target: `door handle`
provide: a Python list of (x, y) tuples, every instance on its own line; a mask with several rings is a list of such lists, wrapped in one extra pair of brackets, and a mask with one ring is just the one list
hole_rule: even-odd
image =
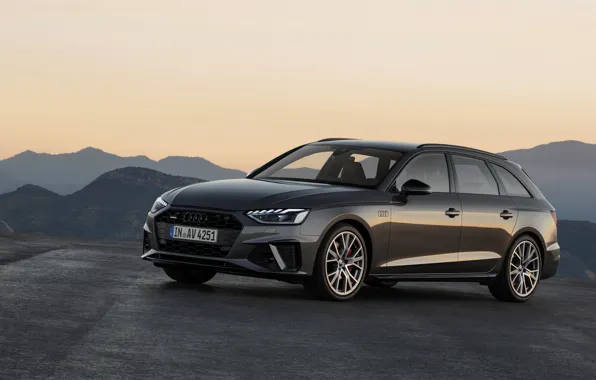
[(449, 208), (445, 213), (445, 215), (450, 216), (448, 217), (453, 218), (460, 215), (460, 211), (455, 209), (456, 208)]
[(507, 210), (504, 210), (500, 215), (500, 217), (506, 220), (511, 218), (515, 215), (514, 214)]

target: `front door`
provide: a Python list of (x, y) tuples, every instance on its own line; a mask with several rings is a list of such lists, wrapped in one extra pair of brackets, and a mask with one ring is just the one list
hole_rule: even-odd
[(457, 271), (457, 264), (461, 232), (462, 208), (458, 196), (452, 191), (446, 155), (442, 153), (423, 153), (413, 158), (398, 176), (396, 182), (396, 190), (400, 190), (402, 185), (412, 178), (423, 182), (431, 187), (432, 194), (424, 195), (410, 195), (403, 204), (392, 204), (391, 209), (391, 230), (389, 250), (385, 269), (387, 273), (403, 274), (410, 273), (424, 274), (453, 273)]

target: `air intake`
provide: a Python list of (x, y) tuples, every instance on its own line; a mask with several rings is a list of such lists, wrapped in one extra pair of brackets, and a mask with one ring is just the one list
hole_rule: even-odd
[(275, 244), (262, 244), (255, 246), (248, 258), (253, 263), (271, 271), (295, 272), (299, 269), (301, 264), (299, 243), (277, 243)]

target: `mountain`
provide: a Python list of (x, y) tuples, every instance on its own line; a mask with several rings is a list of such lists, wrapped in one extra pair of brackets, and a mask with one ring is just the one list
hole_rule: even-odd
[(34, 184), (63, 195), (73, 193), (81, 189), (102, 174), (117, 169), (127, 167), (142, 167), (173, 175), (210, 180), (245, 177), (245, 173), (239, 170), (223, 168), (201, 157), (167, 157), (158, 161), (152, 160), (145, 156), (123, 157), (108, 153), (98, 149), (89, 147), (74, 153), (56, 154), (57, 155), (26, 151), (4, 160), (0, 160), (0, 194), (12, 191), (25, 184)]
[[(76, 192), (104, 173), (123, 167), (142, 167), (172, 175), (209, 180), (244, 177), (245, 173), (239, 170), (222, 168), (203, 158), (174, 156), (154, 161), (145, 156), (122, 157), (94, 148), (86, 148), (77, 152), (54, 155), (27, 151), (10, 158), (0, 161), (0, 194), (14, 190), (26, 184), (35, 184), (62, 195)], [(555, 207), (561, 219), (596, 221), (596, 207), (585, 207), (593, 203), (592, 189), (596, 188), (596, 145), (575, 141), (562, 141), (537, 146), (532, 148), (504, 152), (500, 153), (514, 162), (520, 163)], [(306, 168), (287, 169), (279, 175), (300, 175), (312, 177), (314, 170)], [(364, 160), (365, 172), (375, 173), (368, 168), (369, 160)]]
[[(590, 222), (562, 220), (558, 223), (559, 243), (562, 248), (562, 258), (560, 272), (561, 277), (582, 278), (596, 280), (596, 224)], [(580, 274), (577, 270), (582, 269)]]
[(0, 220), (0, 236), (6, 235), (10, 235), (14, 233), (13, 229), (4, 221), (2, 220)]
[(150, 169), (135, 167), (128, 167), (111, 171), (100, 176), (82, 189), (72, 194), (63, 196), (34, 185), (25, 185), (12, 192), (0, 195), (0, 218), (11, 226), (15, 233), (38, 234), (61, 237), (75, 237), (97, 239), (136, 240), (141, 232), (146, 215), (154, 200), (164, 192), (170, 189), (204, 181), (200, 179), (169, 175)]
[(516, 150), (500, 153), (505, 157), (522, 165), (532, 179), (557, 210), (558, 215), (561, 219), (584, 220), (596, 222), (596, 207), (591, 207), (594, 203), (594, 189), (596, 189), (596, 144), (588, 144), (577, 141), (563, 141), (542, 145), (529, 149)]
[(514, 161), (532, 166), (547, 166), (554, 169), (565, 169), (570, 167), (580, 169), (584, 169), (593, 168), (594, 162), (596, 162), (596, 144), (590, 144), (579, 141), (570, 140), (568, 141), (554, 142), (537, 146), (533, 148), (508, 151), (501, 154)]

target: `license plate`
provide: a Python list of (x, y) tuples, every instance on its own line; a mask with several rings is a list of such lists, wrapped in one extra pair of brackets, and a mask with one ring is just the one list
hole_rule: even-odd
[(216, 243), (217, 241), (217, 235), (218, 231), (214, 229), (209, 229), (190, 227), (185, 226), (171, 225), (170, 227), (169, 238), (174, 239), (196, 241)]

